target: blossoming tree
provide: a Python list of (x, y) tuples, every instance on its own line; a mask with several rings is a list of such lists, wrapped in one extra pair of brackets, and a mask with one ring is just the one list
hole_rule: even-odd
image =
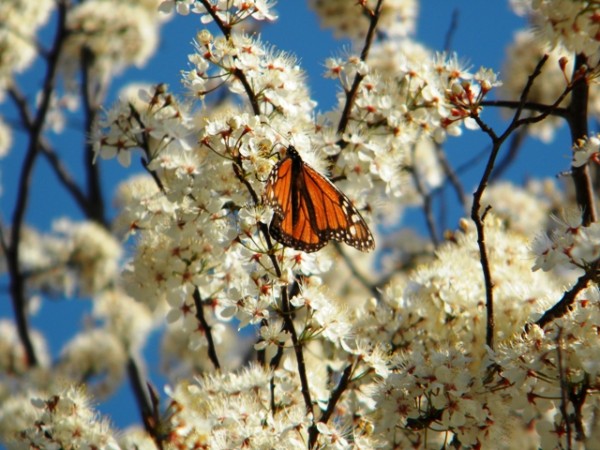
[[(8, 152), (12, 128), (28, 135), (16, 186), (4, 186), (4, 195), (14, 199), (13, 211), (3, 211), (0, 235), (4, 274), (15, 320), (0, 320), (0, 440), (9, 448), (122, 448), (126, 449), (241, 448), (597, 448), (600, 437), (600, 298), (597, 287), (600, 249), (595, 187), (599, 186), (600, 136), (590, 133), (588, 124), (599, 117), (600, 3), (590, 0), (513, 0), (512, 11), (527, 18), (528, 27), (514, 36), (502, 77), (485, 67), (472, 71), (459, 61), (465, 56), (431, 50), (414, 40), (417, 0), (310, 0), (323, 24), (354, 43), (349, 53), (326, 60), (326, 76), (338, 83), (337, 105), (327, 112), (317, 110), (300, 63), (290, 54), (259, 39), (261, 22), (278, 22), (271, 0), (89, 0), (84, 2), (11, 0), (0, 3), (0, 89), (18, 114), (0, 121), (0, 151)], [(317, 252), (306, 252), (281, 244), (269, 231), (274, 202), (263, 195), (271, 173), (292, 144), (305, 162), (329, 177), (355, 206), (341, 205), (348, 215), (362, 215), (375, 235), (376, 251), (364, 254), (334, 241)], [(188, 20), (191, 12), (202, 18), (182, 81), (188, 95), (178, 98), (165, 84), (125, 86), (114, 106), (104, 100), (115, 74), (129, 66), (142, 64), (154, 53), (163, 19)], [(91, 322), (67, 342), (59, 355), (50, 354), (43, 334), (29, 325), (36, 303), (75, 296), (92, 300)], [(519, 187), (501, 177), (518, 152), (527, 152), (530, 135), (547, 143), (548, 159), (558, 153), (553, 131), (564, 122), (570, 131), (572, 159), (556, 183), (547, 172)], [(31, 191), (41, 188), (32, 172), (37, 160), (44, 160), (81, 212), (81, 219), (68, 218), (58, 209), (51, 232), (44, 232), (25, 220)], [(463, 133), (479, 134), (489, 139), (476, 186), (465, 186), (462, 169), (447, 158), (446, 143), (462, 139)], [(128, 380), (134, 390), (141, 426), (119, 431), (93, 407)], [(85, 132), (83, 177), (73, 176), (54, 139), (77, 125)], [(168, 385), (158, 385), (146, 371), (141, 351), (154, 330), (161, 330), (160, 356)], [(44, 82), (34, 103), (20, 89), (19, 74), (36, 61), (45, 68)], [(100, 159), (127, 167), (132, 174), (110, 193), (101, 189)], [(383, 232), (385, 223), (399, 224), (406, 210), (420, 210), (427, 226), (423, 233)], [(459, 226), (444, 233), (444, 192), (452, 192)], [(315, 207), (305, 210), (312, 233), (330, 212)], [(62, 123), (60, 111), (72, 105), (84, 118), (78, 124)], [(35, 35), (51, 17), (54, 41), (43, 45)], [(115, 194), (116, 217), (107, 212), (105, 196)], [(489, 121), (500, 110), (505, 121)]]

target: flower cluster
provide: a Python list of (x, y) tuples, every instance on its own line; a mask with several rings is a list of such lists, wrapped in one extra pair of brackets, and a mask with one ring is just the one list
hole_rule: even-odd
[(11, 0), (0, 3), (0, 15), (3, 19), (0, 25), (0, 62), (0, 101), (4, 96), (4, 92), (11, 80), (14, 73), (22, 72), (30, 65), (36, 55), (35, 36), (36, 30), (47, 21), (54, 4), (51, 0), (44, 0), (34, 3), (24, 0)]
[(273, 399), (275, 406), (279, 405), (280, 413), (272, 415), (271, 408), (271, 396), (269, 388), (271, 377), (269, 373), (258, 367), (251, 367), (239, 373), (217, 374), (203, 377), (195, 384), (179, 383), (171, 394), (174, 403), (169, 408), (174, 412), (167, 418), (170, 429), (171, 443), (179, 447), (192, 448), (206, 447), (211, 448), (277, 448), (300, 446), (308, 424), (299, 393), (298, 386), (292, 377), (274, 374), (278, 387)]
[(75, 223), (63, 218), (53, 225), (53, 232), (46, 235), (39, 235), (35, 230), (28, 230), (24, 234), (21, 255), (21, 263), (28, 275), (30, 287), (50, 294), (72, 295), (76, 292), (84, 296), (92, 295), (102, 290), (112, 283), (118, 274), (122, 248), (112, 235), (95, 222), (87, 222)]
[(277, 17), (273, 10), (275, 3), (273, 0), (206, 0), (202, 1), (198, 0), (163, 0), (160, 6), (160, 11), (169, 12), (175, 10), (178, 14), (185, 15), (190, 13), (202, 15), (201, 21), (205, 24), (212, 22), (214, 19), (232, 26), (238, 26), (248, 19), (253, 19), (257, 21), (274, 21)]
[(79, 4), (70, 10), (67, 19), (67, 28), (69, 32), (62, 56), (62, 68), (69, 74), (74, 74), (78, 68), (76, 64), (87, 54), (87, 63), (92, 71), (99, 80), (104, 80), (131, 65), (142, 66), (156, 50), (157, 45), (158, 28), (166, 16), (158, 14), (158, 0), (141, 0), (124, 2), (109, 0), (91, 0)]
[(82, 373), (88, 378), (87, 387), (88, 391), (96, 397), (104, 397), (116, 390), (123, 380), (127, 359), (127, 355), (124, 348), (115, 335), (105, 329), (97, 328), (76, 335), (63, 349), (57, 371), (64, 380), (70, 380), (77, 382)]
[[(412, 32), (416, 11), (415, 0), (384, 1), (379, 23), (381, 39), (365, 44), (370, 56), (349, 54), (326, 60), (326, 76), (339, 83), (338, 101), (331, 112), (318, 112), (297, 59), (244, 32), (248, 19), (275, 20), (272, 0), (168, 0), (160, 10), (198, 14), (213, 28), (198, 32), (190, 70), (181, 73), (189, 100), (181, 101), (164, 86), (131, 85), (97, 123), (92, 138), (96, 156), (131, 166), (133, 151), (140, 151), (145, 175), (136, 175), (118, 186), (113, 233), (129, 245), (125, 264), (123, 245), (98, 223), (59, 220), (47, 236), (23, 228), (19, 261), (29, 289), (24, 293), (79, 294), (94, 299), (85, 329), (69, 341), (53, 366), (44, 359), (21, 380), (12, 379), (28, 370), (16, 328), (0, 320), (0, 434), (15, 448), (256, 448), (497, 448), (571, 446), (570, 429), (577, 440), (600, 434), (595, 418), (599, 405), (600, 367), (597, 356), (600, 322), (599, 296), (595, 285), (574, 294), (571, 309), (542, 328), (534, 322), (560, 298), (579, 272), (597, 270), (600, 253), (600, 233), (596, 222), (584, 227), (578, 210), (553, 224), (547, 217), (570, 200), (550, 181), (531, 181), (524, 189), (507, 182), (487, 187), (479, 212), (485, 233), (466, 218), (438, 244), (404, 231), (378, 236), (377, 252), (363, 255), (332, 243), (317, 253), (305, 253), (279, 243), (268, 231), (273, 212), (264, 188), (273, 186), (273, 169), (292, 144), (304, 162), (330, 178), (370, 223), (395, 222), (407, 207), (427, 203), (453, 174), (441, 145), (466, 129), (487, 128), (481, 116), (487, 95), (501, 83), (490, 69), (469, 70), (455, 55), (435, 54), (405, 37)], [(157, 27), (156, 0), (124, 2), (93, 0), (76, 5), (71, 12), (65, 56), (75, 61), (89, 48), (100, 76), (112, 75), (120, 67), (144, 61), (157, 41), (140, 42)], [(144, 408), (146, 431), (129, 430), (117, 442), (110, 428), (90, 407), (79, 383), (100, 398), (114, 392), (134, 366), (153, 328), (164, 325), (161, 362), (169, 383), (167, 403), (153, 396)], [(378, 2), (312, 1), (314, 7), (338, 33), (364, 38)], [(525, 75), (541, 51), (530, 34), (519, 36), (511, 53), (521, 66), (505, 90), (516, 99), (525, 82)], [(555, 91), (531, 88), (529, 101), (552, 104), (569, 82), (554, 83), (568, 70), (560, 47), (537, 82), (558, 84)], [(598, 161), (600, 135), (581, 140), (574, 153), (574, 167)], [(312, 228), (326, 212), (309, 196), (302, 211)], [(294, 209), (306, 179), (292, 179), (284, 191)], [(485, 323), (492, 296), (495, 326)], [(563, 2), (538, 0), (537, 11)], [(32, 332), (33, 347), (43, 350), (44, 341)], [(218, 103), (210, 104), (211, 92), (224, 93)], [(481, 266), (490, 271), (491, 283), (486, 283)], [(552, 129), (535, 131), (548, 138)], [(120, 38), (108, 43), (107, 33)]]
[(494, 215), (501, 219), (507, 228), (518, 233), (531, 238), (538, 234), (540, 230), (546, 230), (549, 226), (549, 213), (558, 209), (565, 204), (565, 197), (553, 179), (531, 180), (522, 188), (509, 182), (497, 182), (490, 186), (485, 192), (482, 200), (483, 204), (492, 206)]
[[(518, 101), (524, 88), (537, 65), (544, 56), (547, 60), (541, 69), (540, 73), (529, 88), (527, 102), (543, 105), (554, 105), (569, 86), (575, 55), (559, 42), (549, 50), (548, 44), (531, 30), (516, 33), (514, 41), (508, 49), (506, 61), (501, 73), (511, 74), (503, 82), (499, 92), (505, 99)], [(551, 115), (542, 121), (530, 124), (527, 128), (527, 132), (545, 142), (551, 141), (557, 128), (563, 123), (561, 118)], [(600, 117), (600, 89), (596, 83), (591, 83), (589, 87), (589, 113)], [(572, 97), (569, 93), (557, 106), (566, 107)], [(525, 110), (523, 114), (534, 115), (540, 114)]]
[(3, 408), (4, 413), (11, 411), (14, 416), (3, 415), (0, 419), (0, 426), (5, 425), (6, 421), (21, 422), (23, 426), (20, 432), (9, 437), (14, 448), (38, 448), (53, 449), (100, 448), (110, 450), (118, 450), (119, 446), (113, 435), (107, 420), (98, 418), (97, 414), (90, 406), (88, 397), (81, 388), (70, 387), (49, 395), (40, 394), (31, 399), (31, 406), (23, 409), (23, 399), (17, 398), (13, 399), (8, 407)]
[[(10, 320), (2, 319), (0, 322), (0, 359), (0, 377), (5, 376), (11, 377), (20, 375), (26, 373), (28, 368), (26, 355), (24, 349), (20, 343), (15, 325)], [(49, 360), (44, 356), (48, 355), (46, 342), (41, 334), (34, 330), (31, 335), (34, 347), (38, 353), (43, 358), (40, 362), (40, 366), (45, 367), (49, 366)], [(10, 393), (8, 386), (0, 386), (0, 399), (5, 399)]]
[[(554, 104), (565, 89), (568, 81), (564, 75), (572, 71), (572, 60), (567, 60), (568, 52), (560, 45), (549, 51), (543, 41), (539, 40), (532, 31), (523, 31), (515, 35), (514, 41), (507, 51), (507, 57), (501, 73), (511, 73), (499, 90), (503, 97), (510, 100), (518, 100), (530, 76), (538, 63), (544, 55), (548, 55), (548, 59), (543, 67), (541, 72), (529, 90), (527, 101), (549, 105)], [(529, 133), (545, 142), (552, 141), (555, 129), (562, 123), (559, 117), (549, 117), (548, 119), (531, 125), (528, 129)], [(565, 58), (567, 65), (561, 68), (560, 63), (561, 58)], [(569, 100), (565, 99), (561, 104), (564, 107)], [(508, 110), (506, 114), (511, 114)]]
[[(348, 37), (354, 40), (362, 39), (366, 33), (370, 20), (374, 14), (377, 1), (373, 0), (356, 2), (348, 2), (344, 0), (311, 0), (311, 6), (319, 16), (322, 22), (322, 26), (334, 29), (336, 37)], [(379, 19), (380, 28), (389, 36), (403, 36), (412, 35), (416, 27), (416, 21), (419, 3), (414, 0), (392, 0), (383, 2)]]
[(575, 167), (581, 167), (591, 162), (596, 164), (600, 164), (600, 133), (598, 135), (583, 139), (578, 142), (574, 149), (572, 166)]
[[(501, 370), (501, 376), (504, 381), (505, 388), (498, 392), (503, 396), (507, 410), (516, 411), (522, 424), (528, 424), (529, 433), (537, 433), (537, 448), (553, 448), (566, 445), (568, 427), (573, 427), (572, 416), (565, 416), (560, 409), (567, 404), (569, 408), (590, 431), (588, 445), (595, 441), (594, 434), (598, 432), (598, 424), (592, 413), (599, 403), (598, 396), (585, 394), (596, 390), (600, 384), (600, 368), (598, 364), (597, 349), (599, 344), (598, 331), (600, 324), (600, 314), (597, 288), (593, 287), (582, 292), (570, 313), (543, 329), (533, 325), (528, 333), (499, 349), (495, 358)], [(580, 442), (584, 437), (576, 431)]]
[(315, 105), (310, 99), (305, 81), (304, 71), (298, 66), (295, 58), (284, 52), (270, 49), (258, 39), (244, 34), (233, 34), (229, 36), (214, 36), (207, 30), (202, 30), (196, 38), (197, 53), (189, 57), (194, 69), (184, 72), (184, 84), (193, 96), (201, 98), (221, 82), (225, 82), (232, 93), (250, 95), (254, 112), (269, 115), (275, 113), (307, 120), (310, 118), (309, 114)]
[(555, 228), (548, 234), (540, 234), (533, 243), (532, 248), (536, 258), (534, 270), (541, 269), (545, 271), (556, 270), (587, 270), (596, 265), (600, 256), (600, 224), (596, 221), (587, 226), (582, 225), (581, 216), (577, 210), (566, 211), (563, 219), (555, 218)]
[[(337, 168), (348, 176), (350, 195), (352, 199), (352, 190), (364, 185), (366, 189), (368, 204), (384, 202), (388, 208), (397, 208), (389, 200), (390, 196), (404, 198), (407, 203), (415, 202), (407, 175), (411, 171), (424, 176), (423, 183), (431, 188), (439, 185), (441, 169), (431, 145), (419, 145), (422, 140), (443, 143), (447, 137), (460, 135), (462, 123), (471, 128), (475, 127), (472, 117), (480, 115), (480, 103), (491, 88), (499, 84), (492, 72), (482, 69), (474, 75), (461, 65), (456, 56), (449, 56), (442, 54), (424, 58), (419, 58), (423, 53), (421, 49), (407, 46), (407, 53), (386, 59), (386, 65), (375, 62), (373, 67), (355, 56), (327, 59), (327, 76), (340, 80), (344, 92), (340, 93), (338, 109), (327, 116), (327, 125), (338, 120), (354, 81), (358, 76), (361, 80), (353, 108), (348, 114), (347, 125), (343, 137), (346, 147), (337, 160)], [(340, 147), (333, 144), (330, 136), (324, 131), (316, 136), (322, 140), (321, 145), (330, 153), (334, 154), (340, 151)], [(425, 158), (410, 157), (406, 150), (412, 148), (417, 152), (424, 152)], [(375, 46), (374, 50), (384, 58), (387, 53)], [(364, 197), (363, 193), (357, 192), (356, 197)]]
[[(419, 266), (407, 277), (398, 277), (390, 281), (383, 292), (383, 301), (356, 311), (357, 317), (350, 321), (355, 325), (358, 335), (368, 335), (372, 341), (388, 342), (395, 348), (410, 352), (413, 346), (430, 342), (437, 347), (441, 345), (455, 347), (469, 343), (471, 357), (480, 360), (485, 354), (484, 336), (485, 292), (476, 243), (474, 239), (475, 230), (472, 224), (462, 220), (464, 231), (453, 235), (452, 242), (443, 245), (437, 250), (435, 259)], [(490, 254), (490, 263), (494, 270), (496, 309), (496, 338), (502, 341), (507, 340), (517, 333), (530, 317), (547, 307), (550, 299), (561, 295), (561, 283), (547, 273), (530, 271), (531, 261), (528, 236), (511, 230), (499, 219), (489, 216), (486, 222), (488, 226), (486, 237), (489, 246), (494, 249)]]
[[(373, 302), (356, 311), (355, 336), (370, 336), (370, 341), (387, 342), (392, 356), (378, 358), (382, 368), (377, 371), (381, 378), (365, 384), (361, 389), (378, 406), (359, 411), (373, 426), (373, 438), (401, 447), (432, 448), (452, 439), (464, 446), (511, 448), (518, 442), (533, 448), (549, 446), (564, 438), (565, 423), (559, 409), (561, 402), (560, 383), (567, 382), (574, 407), (580, 394), (599, 383), (598, 366), (593, 355), (598, 336), (597, 291), (590, 289), (581, 294), (573, 312), (544, 330), (534, 327), (521, 339), (523, 325), (550, 306), (550, 300), (560, 297), (562, 283), (549, 274), (529, 271), (528, 238), (505, 229), (501, 222), (487, 215), (486, 240), (490, 246), (495, 287), (497, 338), (501, 343), (496, 353), (486, 350), (482, 338), (484, 334), (482, 319), (485, 294), (479, 271), (472, 226), (439, 249), (435, 261), (420, 266), (407, 280), (399, 278), (389, 283), (381, 303)], [(591, 408), (582, 416), (583, 424), (594, 420)]]
[(167, 90), (166, 86), (160, 85), (153, 88), (137, 85), (128, 87), (120, 93), (120, 100), (96, 125), (93, 143), (96, 156), (106, 159), (112, 158), (116, 156), (121, 164), (126, 167), (130, 164), (133, 150), (142, 149), (145, 155), (146, 162), (149, 166), (168, 146), (170, 154), (185, 154), (184, 150), (190, 149), (187, 138), (190, 133), (189, 118), (186, 105), (178, 102)]
[(588, 58), (588, 63), (593, 66), (597, 64), (600, 51), (600, 45), (597, 38), (600, 32), (600, 26), (598, 19), (600, 8), (596, 1), (584, 0), (541, 0), (532, 2), (527, 1), (526, 8), (520, 8), (533, 14), (532, 18), (540, 39), (554, 45), (562, 44), (567, 49), (575, 54), (585, 54)]

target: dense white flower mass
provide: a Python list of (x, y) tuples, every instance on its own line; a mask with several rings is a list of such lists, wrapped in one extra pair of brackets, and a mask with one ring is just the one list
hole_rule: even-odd
[[(364, 13), (357, 8), (357, 2), (350, 2), (343, 0), (310, 0), (311, 7), (318, 13), (324, 27), (332, 28), (337, 37), (349, 37), (354, 40), (363, 38), (368, 28), (369, 16), (375, 9), (377, 0), (360, 1), (364, 8)], [(418, 9), (418, 2), (414, 0), (390, 0), (383, 2), (379, 19), (382, 31), (391, 36), (403, 36), (412, 35), (416, 27), (416, 21)]]
[(600, 11), (600, 6), (595, 0), (542, 0), (532, 2), (531, 8), (534, 15), (534, 22), (537, 27), (536, 31), (540, 34), (540, 38), (548, 42), (552, 45), (561, 44), (575, 54), (583, 54), (589, 57), (589, 64), (597, 64), (600, 47), (598, 40), (600, 25), (598, 18)]
[(0, 71), (0, 101), (4, 98), (6, 88), (8, 87), (14, 74), (24, 71), (32, 62), (36, 56), (35, 35), (39, 27), (47, 21), (54, 4), (52, 0), (41, 0), (37, 2), (32, 2), (25, 0), (8, 0), (0, 3), (0, 16), (3, 22), (0, 26)]
[(158, 13), (158, 0), (140, 0), (123, 2), (110, 0), (91, 0), (79, 4), (68, 13), (66, 26), (69, 31), (65, 44), (63, 55), (63, 69), (68, 73), (74, 72), (78, 69), (75, 65), (83, 58), (98, 78), (103, 79), (120, 72), (130, 65), (142, 66), (155, 51), (158, 43), (157, 38), (158, 27), (165, 16)]
[[(69, 88), (87, 51), (95, 56), (87, 62), (99, 85), (127, 66), (143, 64), (156, 48), (161, 14), (198, 15), (200, 26), (181, 77), (185, 96), (164, 84), (133, 83), (120, 91), (111, 107), (93, 111), (86, 150), (87, 172), (98, 176), (100, 167), (144, 168), (115, 186), (115, 214), (89, 212), (101, 206), (90, 185), (81, 190), (59, 163), (45, 131), (61, 134), (68, 128), (59, 111), (72, 96), (37, 95), (48, 110), (38, 147), (68, 192), (73, 192), (86, 218), (53, 220), (50, 230), (39, 231), (24, 220), (17, 233), (0, 223), (1, 266), (14, 304), (16, 323), (0, 320), (0, 441), (11, 449), (224, 449), (527, 448), (592, 448), (600, 434), (599, 302), (600, 228), (594, 202), (600, 135), (584, 135), (582, 99), (596, 115), (598, 18), (596, 2), (547, 0), (513, 2), (537, 27), (516, 35), (501, 79), (491, 68), (471, 66), (458, 54), (434, 51), (413, 40), (418, 3), (412, 0), (311, 1), (323, 24), (352, 39), (353, 48), (324, 60), (324, 75), (338, 90), (331, 111), (320, 110), (299, 58), (264, 41), (251, 21), (277, 23), (271, 0), (200, 0), (134, 1), (93, 0), (66, 7), (67, 34), (58, 64)], [(530, 179), (522, 185), (496, 178), (528, 132), (549, 142), (561, 121), (580, 131), (564, 164), (576, 187), (565, 187), (568, 177)], [(90, 300), (80, 331), (64, 341), (60, 353), (53, 358), (43, 335), (30, 328), (29, 317), (44, 321), (44, 301), (78, 296)], [(95, 411), (95, 401), (114, 395), (127, 380), (132, 387), (144, 426), (114, 432), (108, 418)], [(458, 168), (446, 145), (473, 132), (490, 139), (478, 157), (469, 144), (461, 149), (467, 163)], [(358, 239), (357, 224), (363, 221), (378, 243), (369, 255), (336, 241)], [(426, 227), (400, 230), (402, 218), (416, 210), (425, 217)], [(486, 113), (497, 106), (510, 110), (512, 122), (496, 127)], [(158, 352), (160, 369), (143, 363), (147, 351)], [(530, 76), (546, 51), (549, 59), (535, 80)], [(480, 185), (466, 185), (464, 171), (476, 172)], [(161, 385), (148, 373), (162, 370)]]
[(101, 448), (109, 450), (117, 450), (119, 447), (107, 420), (98, 417), (90, 405), (90, 401), (83, 389), (70, 387), (62, 390), (52, 395), (42, 395), (30, 399), (33, 409), (28, 411), (34, 425), (21, 430), (19, 438), (22, 443), (31, 447), (46, 448), (63, 448), (67, 449), (82, 448)]
[[(531, 30), (527, 30), (516, 33), (513, 44), (507, 49), (507, 58), (501, 73), (510, 74), (510, 77), (506, 77), (500, 91), (506, 99), (518, 100), (529, 77), (544, 55), (548, 58), (541, 71), (540, 75), (533, 83), (528, 93), (527, 102), (550, 105), (558, 101), (568, 85), (574, 65), (574, 56), (560, 40), (553, 48), (549, 46), (547, 41)], [(527, 132), (545, 142), (550, 142), (554, 137), (556, 129), (563, 124), (563, 120), (557, 116), (550, 116), (545, 120), (527, 126)], [(600, 116), (600, 90), (597, 83), (591, 83), (589, 97), (589, 112), (596, 117)], [(565, 108), (572, 97), (568, 94), (558, 105)], [(504, 112), (510, 114), (510, 110)]]
[(577, 142), (573, 154), (573, 167), (581, 167), (589, 163), (598, 164), (600, 163), (600, 135), (595, 135)]

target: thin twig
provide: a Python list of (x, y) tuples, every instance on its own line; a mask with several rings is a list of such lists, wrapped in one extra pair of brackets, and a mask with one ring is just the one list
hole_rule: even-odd
[(417, 172), (416, 160), (416, 145), (413, 145), (411, 150), (412, 158), (412, 164), (409, 170), (418, 193), (423, 198), (423, 213), (425, 217), (426, 223), (430, 236), (435, 247), (438, 247), (440, 242), (439, 236), (433, 212), (432, 199), (432, 193), (427, 191), (425, 186), (421, 178)]
[(28, 366), (36, 366), (39, 362), (30, 336), (26, 310), (27, 302), (25, 294), (25, 283), (20, 267), (20, 254), (21, 234), (28, 203), (34, 166), (40, 152), (40, 141), (53, 94), (59, 59), (67, 34), (66, 23), (67, 1), (58, 1), (58, 14), (56, 34), (48, 60), (47, 69), (43, 84), (41, 99), (34, 121), (29, 133), (29, 143), (22, 166), (17, 189), (15, 208), (13, 213), (8, 251), (6, 253), (7, 264), (10, 280), (10, 289), (16, 320), (18, 334), (25, 351)]
[(329, 400), (328, 405), (326, 410), (320, 418), (320, 422), (327, 423), (330, 418), (335, 410), (338, 402), (343, 394), (350, 384), (351, 376), (353, 372), (354, 368), (354, 364), (350, 363), (344, 370), (341, 377), (337, 387), (333, 392)]
[[(435, 144), (436, 157), (446, 177), (446, 179), (450, 184), (456, 194), (458, 200), (464, 210), (466, 210), (467, 199), (465, 191), (459, 178), (457, 173), (460, 169), (460, 168), (455, 171), (450, 164), (441, 145)], [(431, 195), (434, 196), (443, 191), (444, 183), (439, 188), (432, 189)], [(443, 215), (441, 218), (441, 223), (445, 222)], [(442, 206), (444, 206), (444, 202), (442, 198)]]
[[(342, 395), (348, 387), (350, 383), (350, 379), (355, 365), (351, 362), (344, 370), (341, 378), (335, 390), (333, 391), (329, 400), (327, 408), (319, 419), (319, 422), (326, 424), (329, 420), (335, 410), (336, 406)], [(318, 437), (318, 430), (316, 422), (314, 422), (309, 429), (309, 438), (308, 449), (312, 449), (315, 445)]]
[(559, 328), (556, 340), (557, 364), (560, 380), (560, 396), (561, 400), (559, 405), (559, 409), (562, 415), (566, 430), (567, 449), (571, 449), (572, 435), (571, 426), (569, 418), (568, 407), (568, 386), (566, 378), (565, 370), (563, 366), (562, 349), (562, 329)]
[(459, 9), (453, 9), (449, 26), (445, 36), (443, 49), (444, 48), (445, 52), (449, 52), (452, 47), (452, 42), (455, 34), (458, 28)]
[[(149, 384), (145, 384), (137, 363), (133, 357), (129, 356), (127, 363), (127, 371), (131, 386), (145, 429), (161, 449), (162, 448), (160, 435), (157, 428), (160, 422), (158, 403), (158, 397)], [(148, 394), (150, 391), (150, 397)]]
[(161, 431), (162, 424), (160, 406), (160, 398), (154, 387), (149, 383), (146, 384), (151, 402), (151, 414), (147, 416), (144, 422), (145, 428), (148, 433), (152, 438), (159, 450), (164, 450), (164, 435)]
[(585, 441), (586, 437), (584, 425), (584, 417), (582, 409), (585, 404), (585, 402), (590, 385), (589, 380), (589, 375), (585, 372), (583, 379), (580, 383), (573, 385), (569, 391), (569, 398), (574, 410), (573, 418), (576, 432), (575, 440), (581, 442)]
[(217, 354), (216, 349), (215, 343), (212, 334), (212, 329), (206, 320), (204, 313), (203, 304), (201, 296), (198, 287), (196, 287), (193, 293), (193, 297), (196, 309), (196, 317), (200, 323), (203, 331), (207, 340), (208, 346), (208, 354), (211, 361), (214, 367), (218, 370), (221, 368)]
[(49, 144), (43, 140), (41, 143), (41, 150), (46, 159), (56, 175), (60, 183), (72, 197), (79, 207), (84, 212), (85, 216), (89, 216), (89, 205), (90, 203), (63, 162)]
[[(87, 215), (88, 207), (88, 200), (73, 178), (66, 167), (46, 140), (41, 135), (40, 140), (40, 149), (54, 171), (62, 185), (71, 195), (82, 211)], [(34, 120), (27, 104), (25, 97), (14, 83), (8, 90), (9, 95), (13, 101), (21, 118), (21, 122), (27, 131), (31, 132), (33, 126)]]
[(473, 196), (473, 203), (471, 213), (471, 217), (475, 224), (477, 233), (477, 239), (480, 255), (480, 260), (484, 277), (485, 290), (486, 294), (486, 343), (492, 350), (494, 347), (494, 301), (493, 290), (494, 284), (492, 278), (491, 270), (488, 257), (487, 245), (485, 240), (484, 221), (488, 208), (482, 213), (480, 213), (483, 194), (486, 189), (500, 149), (504, 141), (518, 125), (523, 108), (522, 104), (526, 101), (530, 90), (535, 80), (539, 75), (543, 66), (547, 60), (547, 56), (540, 60), (534, 71), (529, 77), (526, 85), (521, 95), (521, 103), (517, 108), (510, 125), (502, 135), (498, 137), (492, 129), (484, 123), (477, 114), (473, 117), (484, 132), (489, 136), (492, 141), (492, 149), (482, 177)]
[(543, 328), (549, 323), (565, 315), (569, 311), (571, 306), (574, 302), (578, 294), (587, 287), (590, 282), (594, 279), (595, 275), (592, 269), (581, 276), (569, 291), (565, 292), (561, 300), (543, 314), (541, 318), (536, 321), (537, 325)]
[(512, 100), (484, 100), (479, 104), (484, 107), (501, 107), (513, 109), (517, 109), (521, 106), (523, 110), (527, 110), (544, 113), (550, 110), (550, 115), (565, 118), (568, 116), (568, 110), (554, 105), (549, 105), (536, 102), (531, 102), (527, 101), (523, 103), (519, 100), (516, 101)]
[(485, 156), (489, 151), (486, 149), (480, 152), (454, 169), (451, 167), (441, 146), (436, 145), (436, 151), (438, 162), (442, 165), (446, 178), (441, 185), (432, 190), (432, 195), (439, 195), (446, 186), (448, 181), (452, 186), (462, 207), (466, 210), (467, 200), (466, 192), (458, 176), (477, 165)]
[(341, 244), (336, 241), (332, 241), (335, 248), (338, 253), (342, 258), (352, 274), (355, 279), (364, 287), (375, 297), (380, 298), (381, 294), (377, 287), (374, 283), (370, 281), (359, 271), (354, 262), (348, 255), (344, 250)]
[[(345, 131), (350, 119), (350, 114), (355, 103), (359, 87), (365, 76), (357, 72), (354, 78), (353, 83), (349, 91), (346, 92), (346, 101), (340, 119), (337, 130), (338, 135), (342, 135)], [(361, 53), (361, 61), (366, 61), (374, 38), (377, 25), (380, 16), (383, 0), (379, 0), (371, 16), (369, 27), (365, 40), (365, 44)]]
[(516, 158), (528, 133), (528, 126), (524, 126), (516, 131), (511, 140), (509, 146), (508, 151), (503, 159), (498, 162), (490, 178), (490, 183), (500, 178), (504, 173), (512, 164)]

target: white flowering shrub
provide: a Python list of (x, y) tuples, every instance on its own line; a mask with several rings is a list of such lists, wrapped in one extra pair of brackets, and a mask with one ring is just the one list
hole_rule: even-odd
[[(595, 188), (600, 184), (600, 134), (590, 130), (600, 111), (598, 94), (600, 5), (590, 0), (514, 0), (510, 6), (528, 22), (514, 37), (502, 72), (466, 66), (465, 56), (425, 46), (414, 37), (420, 4), (415, 0), (309, 1), (320, 22), (352, 45), (322, 62), (325, 76), (337, 85), (337, 97), (330, 111), (321, 111), (299, 58), (260, 36), (262, 24), (279, 25), (272, 0), (109, 0), (30, 2), (12, 0), (1, 4), (0, 45), (0, 100), (10, 104), (15, 116), (0, 117), (0, 156), (9, 160), (12, 146), (23, 145), (16, 185), (1, 185), (2, 195), (11, 200), (0, 224), (4, 302), (11, 305), (14, 319), (0, 318), (0, 443), (10, 449), (66, 449), (481, 448), (572, 449), (597, 448), (600, 440), (600, 300), (600, 229)], [(165, 19), (181, 21), (199, 18), (186, 67), (179, 67), (184, 96), (159, 81), (121, 86), (115, 102), (106, 100), (119, 74), (133, 66), (140, 67), (156, 52)], [(506, 175), (519, 152), (529, 152), (529, 135), (546, 143), (544, 159), (563, 159), (563, 173), (549, 172), (542, 159), (523, 185)], [(124, 430), (98, 404), (112, 398), (127, 383), (132, 389), (138, 425)], [(35, 191), (50, 197), (47, 183), (58, 183), (79, 210), (47, 200), (48, 227), (30, 218), (27, 207)], [(33, 324), (58, 302), (89, 302), (80, 324), (50, 323), (40, 330)], [(23, 92), (19, 77), (36, 61), (47, 70), (34, 102)], [(72, 172), (63, 146), (76, 153), (77, 139), (68, 139), (75, 127), (83, 127), (83, 173)], [(485, 137), (488, 147), (481, 155), (459, 144), (469, 136)], [(39, 184), (33, 169), (43, 159), (56, 177)], [(62, 326), (73, 331), (57, 351), (50, 335)], [(108, 189), (100, 169), (129, 174)], [(460, 167), (449, 149), (455, 142), (470, 159)], [(45, 22), (56, 33), (51, 41), (36, 38)], [(570, 130), (570, 144), (558, 143), (560, 125)], [(415, 226), (414, 214), (423, 215), (425, 227)], [(465, 171), (476, 172), (476, 182), (468, 181)], [(72, 124), (67, 111), (82, 113)]]

